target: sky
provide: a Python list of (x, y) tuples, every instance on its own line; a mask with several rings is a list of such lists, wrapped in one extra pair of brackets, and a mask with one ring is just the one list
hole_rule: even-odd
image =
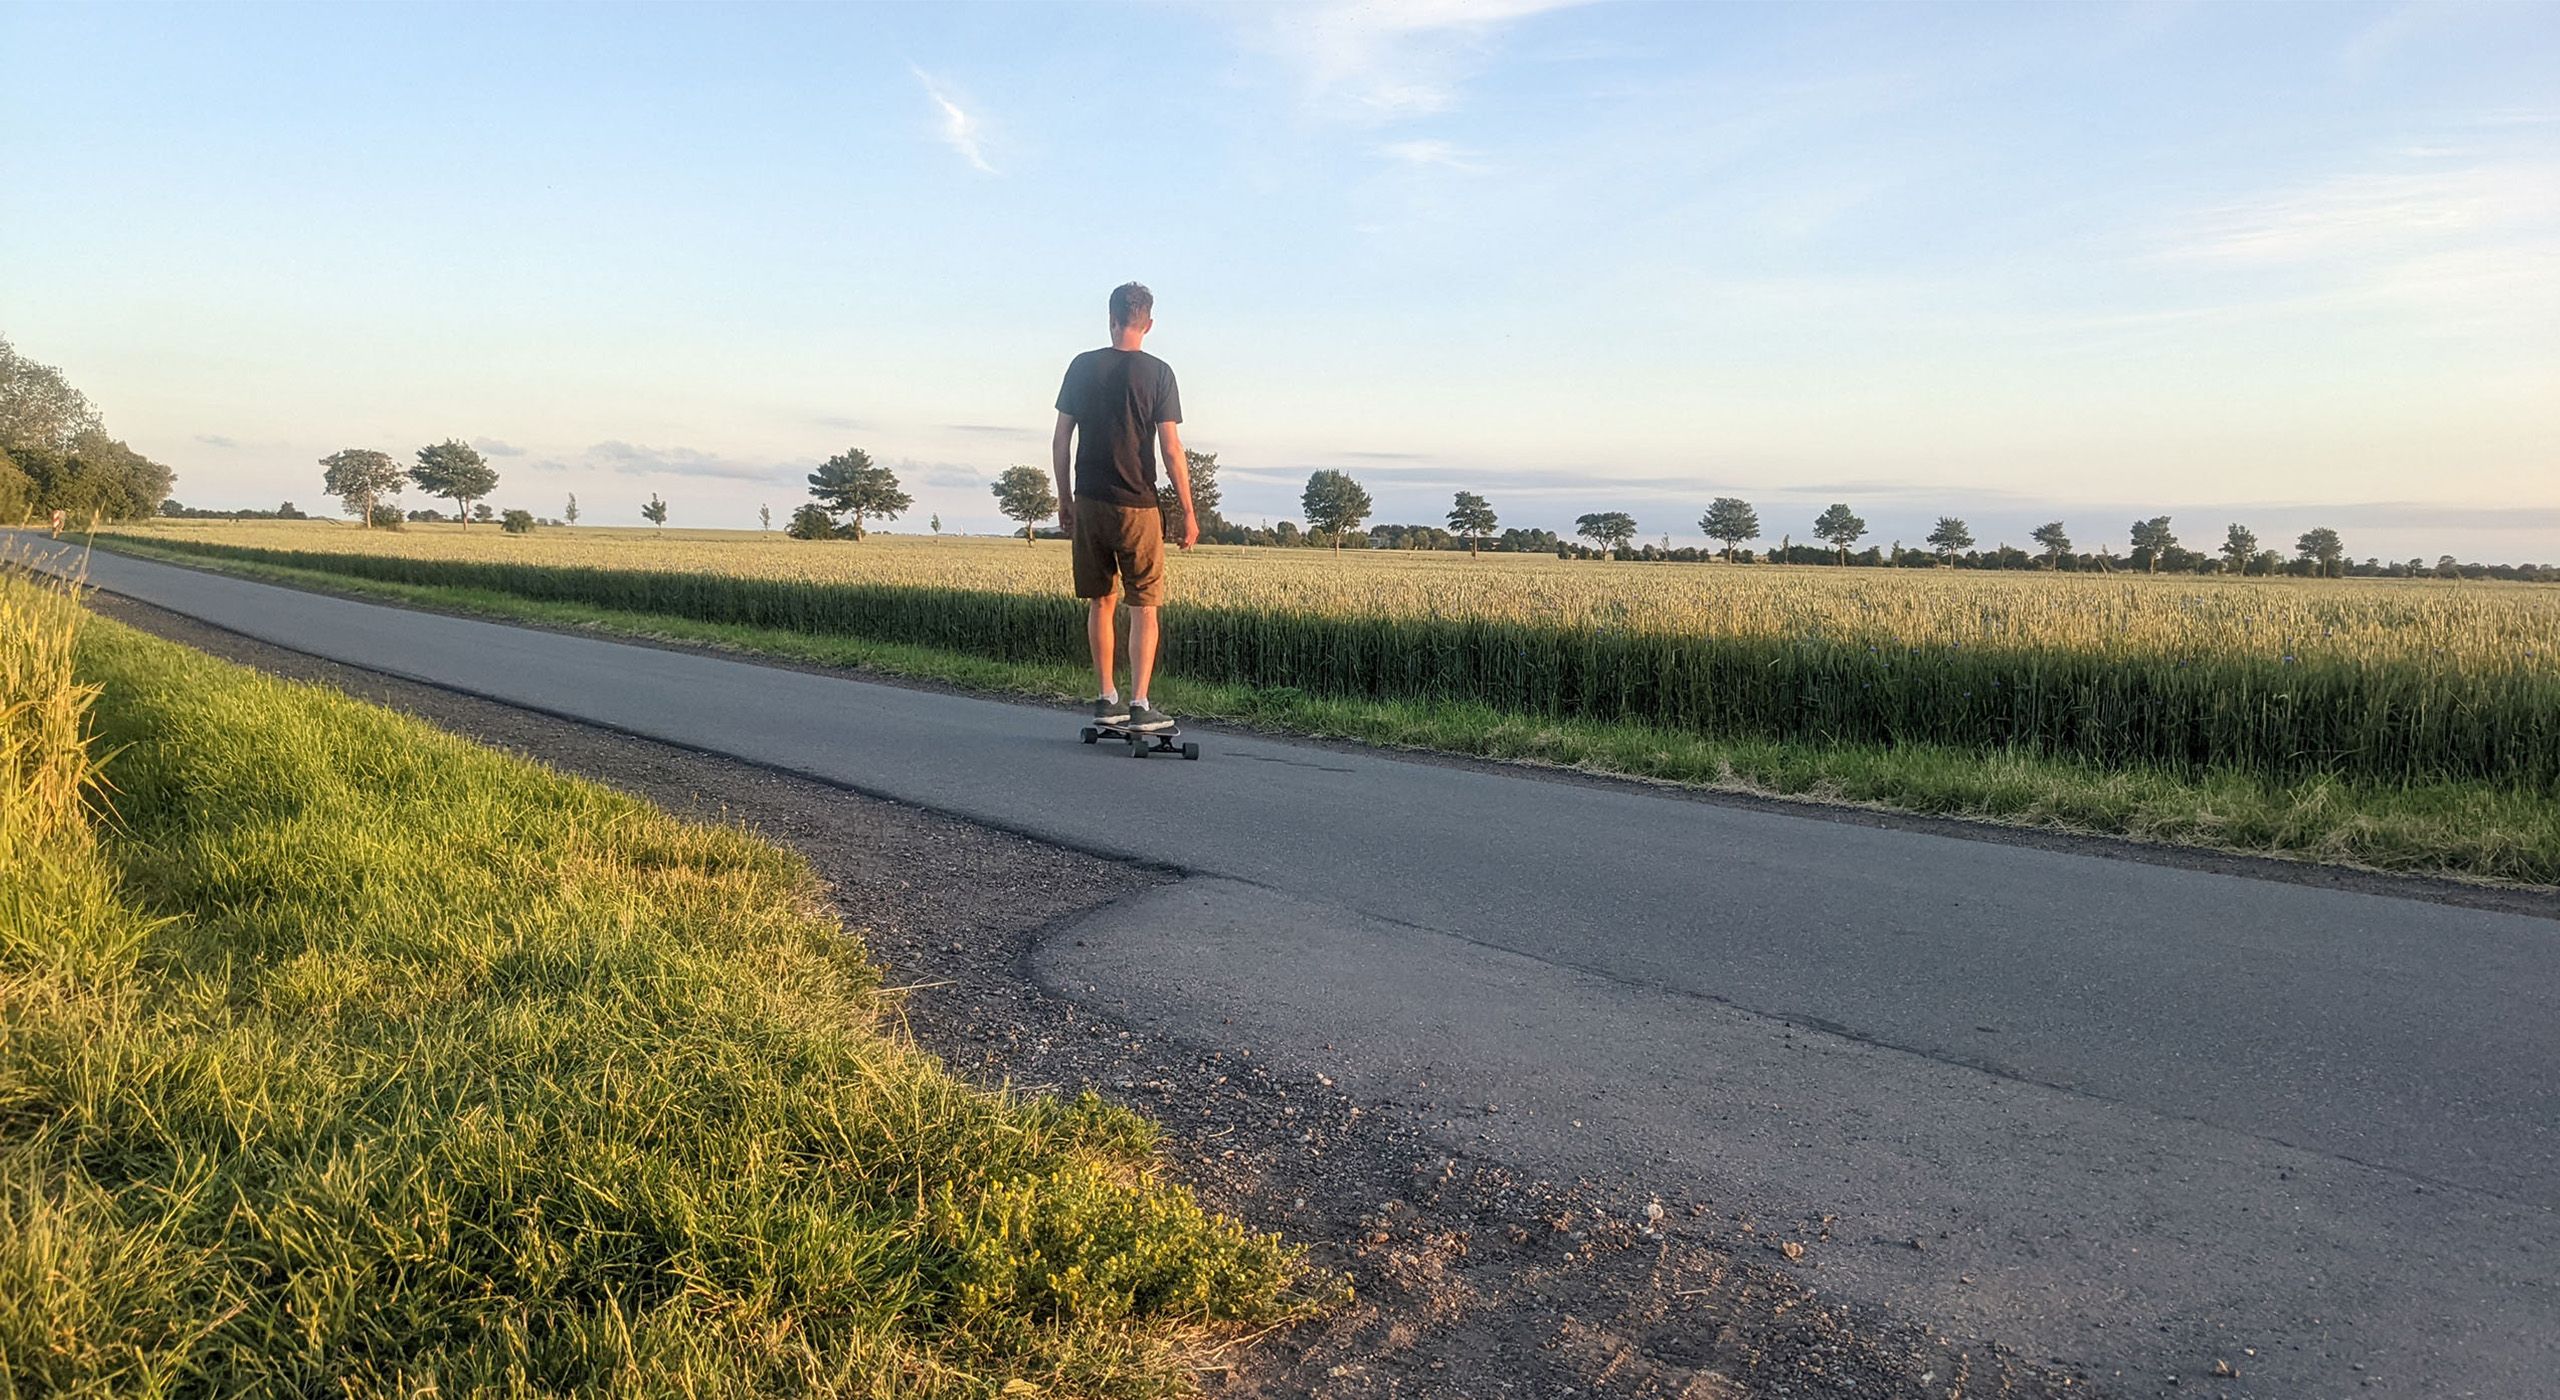
[(627, 525), (656, 491), (682, 526), (786, 518), (817, 462), (855, 445), (898, 470), (918, 504), (899, 528), (1005, 529), (987, 486), (1010, 463), (1042, 465), (1065, 361), (1104, 340), (1108, 288), (1135, 277), (1156, 291), (1155, 351), (1180, 374), (1189, 446), (1219, 453), (1226, 514), (1246, 524), (1292, 518), (1307, 473), (1338, 467), (1370, 487), (1382, 522), (1438, 521), (1460, 488), (1487, 495), (1506, 524), (1563, 530), (1584, 511), (1627, 510), (1646, 539), (1690, 543), (1713, 496), (1752, 499), (1770, 535), (1804, 539), (1823, 504), (1848, 501), (1882, 542), (1918, 543), (1942, 513), (1996, 544), (2059, 517), (2081, 547), (2118, 549), (2133, 518), (2169, 513), (2187, 545), (2211, 548), (2235, 519), (2271, 543), (2333, 525), (2356, 558), (2560, 559), (2560, 4), (1715, 5), (1429, 0), (1261, 5), (46, 5), (17, 0), (0, 23), (0, 335), (69, 375), (131, 444), (172, 466), (189, 505), (321, 508), (319, 456), (470, 439), (502, 472), (495, 504)]

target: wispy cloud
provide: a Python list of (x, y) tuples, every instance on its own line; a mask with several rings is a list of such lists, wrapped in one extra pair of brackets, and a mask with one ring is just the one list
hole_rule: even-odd
[(792, 469), (767, 463), (746, 462), (687, 447), (648, 447), (611, 439), (591, 446), (584, 454), (588, 465), (631, 476), (665, 475), (730, 480), (770, 482), (784, 478)]
[(957, 104), (938, 81), (919, 68), (910, 65), (911, 71), (941, 115), (943, 139), (976, 170), (991, 175), (1000, 173), (985, 158), (982, 147), (981, 123), (977, 118)]
[(1438, 167), (1464, 173), (1482, 173), (1487, 168), (1474, 154), (1446, 140), (1423, 138), (1385, 143), (1377, 148), (1379, 153), (1393, 160), (1415, 167)]
[(1580, 4), (1586, 0), (1331, 0), (1324, 4), (1284, 6), (1269, 12), (1257, 36), (1258, 45), (1293, 68), (1309, 106), (1356, 120), (1386, 120), (1438, 113), (1456, 106), (1466, 77), (1480, 64), (1491, 37), (1506, 25), (1537, 14)]
[(2560, 209), (2560, 171), (2543, 164), (2486, 164), (2457, 168), (2356, 173), (2196, 211), (2170, 234), (2164, 252), (2170, 258), (2225, 263), (2259, 263), (2395, 251), (2505, 231), (2547, 218)]
[(484, 437), (471, 440), (471, 445), (486, 456), (497, 457), (512, 457), (525, 455), (525, 449), (497, 439)]
[(977, 424), (944, 424), (947, 431), (994, 436), (1025, 437), (1039, 436), (1033, 430), (1016, 426)]
[(226, 436), (213, 434), (198, 434), (195, 441), (219, 449), (236, 449), (240, 445), (236, 440)]

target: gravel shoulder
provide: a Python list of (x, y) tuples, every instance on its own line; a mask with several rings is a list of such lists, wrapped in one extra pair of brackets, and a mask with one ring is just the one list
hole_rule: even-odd
[(1038, 948), (1102, 906), (1173, 883), (1168, 873), (1075, 852), (745, 763), (675, 748), (303, 655), (119, 597), (94, 594), (98, 613), (280, 676), (321, 683), (706, 820), (735, 821), (802, 852), (839, 892), (840, 912), (903, 995), (910, 1033), (966, 1073), (1032, 1088), (1091, 1089), (1163, 1120), (1173, 1167), (1216, 1208), (1309, 1245), (1314, 1262), (1349, 1276), (1358, 1301), (1313, 1324), (1234, 1348), (1205, 1378), (1212, 1393), (1236, 1396), (1666, 1395), (2048, 1396), (2108, 1393), (2088, 1376), (1833, 1300), (1780, 1265), (1786, 1243), (1826, 1240), (1829, 1220), (1757, 1220), (1706, 1200), (1655, 1201), (1631, 1210), (1626, 1182), (1522, 1180), (1495, 1162), (1451, 1154), (1423, 1130), (1432, 1105), (1350, 1094), (1323, 1077), (1273, 1072), (1242, 1045), (1150, 1038), (1094, 1007), (1044, 989), (1033, 965)]

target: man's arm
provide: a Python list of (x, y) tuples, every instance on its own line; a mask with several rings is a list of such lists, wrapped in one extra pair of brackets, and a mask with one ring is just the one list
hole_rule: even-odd
[(1174, 483), (1184, 518), (1180, 547), (1188, 551), (1196, 544), (1198, 537), (1198, 524), (1194, 508), (1186, 458), (1176, 422), (1166, 422), (1158, 425), (1159, 443), (1168, 474)]
[(1061, 411), (1057, 417), (1052, 440), (1052, 464), (1058, 502), (1058, 518), (1062, 531), (1073, 537), (1073, 498), (1071, 476), (1071, 450), (1076, 421), (1071, 414)]

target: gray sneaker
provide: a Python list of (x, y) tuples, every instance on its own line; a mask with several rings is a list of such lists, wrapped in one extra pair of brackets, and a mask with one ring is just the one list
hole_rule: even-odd
[(1171, 717), (1145, 705), (1135, 705), (1131, 707), (1128, 727), (1134, 731), (1149, 732), (1173, 729), (1176, 723)]
[(1126, 725), (1131, 719), (1131, 709), (1126, 701), (1098, 699), (1093, 703), (1093, 719), (1097, 724)]

